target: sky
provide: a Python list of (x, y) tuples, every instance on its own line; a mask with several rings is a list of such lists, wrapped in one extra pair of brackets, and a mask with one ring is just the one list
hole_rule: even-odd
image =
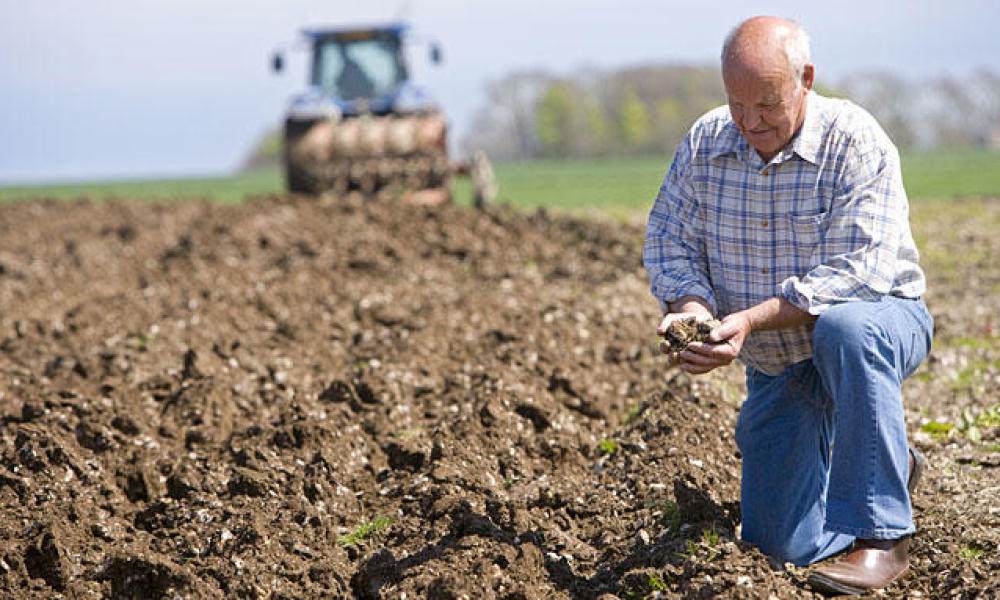
[[(306, 85), (307, 52), (297, 33), (304, 27), (407, 21), (413, 32), (411, 73), (438, 101), (449, 120), (453, 149), (472, 125), (474, 114), (485, 104), (484, 84), (517, 69), (539, 68), (566, 75), (584, 67), (611, 68), (650, 63), (717, 64), (722, 38), (737, 22), (755, 14), (775, 14), (796, 19), (809, 31), (819, 82), (833, 83), (856, 71), (887, 70), (914, 80), (948, 74), (967, 75), (980, 67), (1000, 72), (1000, 3), (989, 0), (853, 0), (752, 2), (747, 0), (682, 1), (601, 0), (0, 0), (0, 185), (55, 181), (227, 174), (238, 168), (254, 143), (268, 129), (278, 126), (291, 95)], [(285, 52), (287, 68), (277, 76), (269, 70), (270, 56), (277, 48)], [(445, 60), (435, 67), (426, 56), (429, 41), (440, 44)]]

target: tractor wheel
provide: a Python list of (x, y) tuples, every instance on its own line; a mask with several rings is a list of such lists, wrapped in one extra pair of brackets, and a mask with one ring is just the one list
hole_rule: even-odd
[(287, 163), (285, 171), (286, 179), (286, 187), (288, 192), (313, 195), (320, 193), (320, 179), (314, 174), (310, 172), (308, 168), (304, 166)]

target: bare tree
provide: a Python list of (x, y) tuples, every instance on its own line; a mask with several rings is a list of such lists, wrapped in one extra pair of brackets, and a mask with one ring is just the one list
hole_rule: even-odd
[[(582, 70), (568, 77), (557, 77), (543, 71), (518, 71), (486, 85), (487, 104), (479, 112), (472, 130), (462, 143), (468, 153), (481, 148), (497, 160), (534, 158), (539, 156), (576, 157), (672, 152), (697, 116), (726, 101), (718, 67), (691, 65), (642, 65), (612, 71)], [(888, 72), (861, 72), (846, 79), (834, 88), (833, 95), (844, 95), (871, 111), (899, 147), (980, 146), (1000, 147), (1000, 74), (984, 69), (966, 76), (947, 75), (927, 80), (910, 80)], [(824, 87), (821, 93), (830, 94), (831, 90)]]
[(486, 104), (479, 110), (474, 118), (471, 133), (462, 140), (461, 147), (466, 154), (471, 155), (477, 150), (484, 150), (496, 160), (529, 158), (537, 155), (538, 145), (535, 130), (536, 108), (537, 101), (554, 77), (544, 71), (532, 70), (512, 72), (498, 80), (489, 82), (485, 86)]
[(997, 125), (1000, 118), (1000, 76), (991, 71), (983, 69), (966, 76), (945, 75), (923, 80), (910, 80), (885, 72), (860, 73), (846, 79), (842, 84), (847, 96), (870, 111), (900, 147), (941, 147), (1000, 146), (1000, 129)]

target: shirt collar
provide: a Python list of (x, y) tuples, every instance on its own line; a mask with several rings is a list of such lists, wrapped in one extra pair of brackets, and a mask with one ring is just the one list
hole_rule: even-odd
[(814, 91), (810, 91), (807, 96), (806, 112), (802, 126), (787, 149), (798, 155), (803, 159), (814, 164), (818, 164), (819, 149), (821, 144), (823, 115), (820, 104), (821, 99)]
[(734, 154), (745, 158), (748, 147), (746, 140), (732, 120), (728, 120), (725, 125), (718, 134), (709, 156), (710, 159), (729, 154)]
[[(793, 153), (797, 154), (806, 161), (817, 164), (822, 131), (822, 112), (820, 106), (820, 98), (814, 91), (810, 91), (807, 96), (806, 112), (803, 123), (799, 131), (786, 148), (781, 151), (779, 155), (789, 156)], [(733, 121), (729, 120), (719, 133), (709, 156), (710, 159), (729, 154), (735, 154), (745, 160), (749, 160), (751, 148)]]

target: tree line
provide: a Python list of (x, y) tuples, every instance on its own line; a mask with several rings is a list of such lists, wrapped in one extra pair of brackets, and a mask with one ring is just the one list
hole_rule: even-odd
[[(486, 103), (478, 111), (469, 132), (460, 143), (463, 154), (484, 149), (494, 160), (523, 160), (539, 158), (572, 158), (671, 153), (695, 119), (708, 110), (726, 102), (718, 67), (691, 65), (646, 65), (610, 71), (586, 70), (565, 77), (538, 70), (516, 71), (485, 85)], [(1000, 75), (982, 69), (964, 76), (947, 75), (917, 82), (884, 72), (859, 73), (831, 86), (817, 85), (817, 90), (825, 95), (848, 98), (871, 111), (900, 148), (953, 147), (1000, 147)]]

